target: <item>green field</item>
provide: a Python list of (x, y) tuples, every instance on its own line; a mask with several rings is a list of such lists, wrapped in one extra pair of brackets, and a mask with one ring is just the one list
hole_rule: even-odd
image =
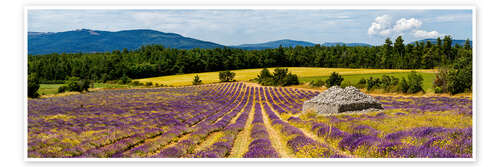
[[(337, 72), (343, 76), (345, 81), (355, 84), (362, 78), (376, 77), (381, 78), (382, 75), (391, 75), (400, 78), (408, 75), (409, 72), (416, 71), (423, 76), (424, 80), (423, 88), (427, 92), (432, 92), (432, 82), (434, 79), (436, 70), (430, 69), (408, 70), (396, 69), (361, 69), (339, 68), (327, 68), (305, 67), (288, 67), (289, 71), (298, 75), (300, 83), (304, 83), (319, 79), (326, 80), (332, 72)], [(218, 73), (220, 72), (204, 72), (206, 73), (187, 74), (173, 75), (140, 79), (136, 79), (133, 81), (138, 81), (144, 83), (149, 82), (172, 86), (183, 86), (192, 85), (192, 81), (195, 75), (199, 75), (203, 83), (215, 83), (219, 82)], [(253, 69), (233, 70), (236, 74), (235, 80), (239, 81), (248, 81), (257, 77), (258, 73), (263, 69), (261, 68), (257, 69)], [(39, 94), (44, 95), (57, 94), (57, 89), (64, 84), (40, 84)], [(94, 86), (90, 89), (111, 88), (127, 88), (142, 87), (138, 86), (104, 83), (94, 83)], [(275, 68), (268, 68), (272, 72)]]
[[(353, 84), (354, 84), (358, 83), (361, 78), (363, 78), (367, 79), (370, 77), (376, 78), (380, 78), (384, 75), (394, 76), (395, 77), (399, 78), (406, 77), (410, 73), (408, 72), (394, 72), (392, 73), (387, 73), (367, 74), (362, 74), (342, 75), (343, 79), (344, 77), (344, 82), (349, 82)], [(419, 72), (417, 73), (421, 74), (424, 80), (423, 83), (423, 89), (427, 92), (433, 92), (432, 88), (433, 82), (435, 78), (435, 73), (423, 72)], [(319, 79), (324, 80), (328, 79), (328, 76), (316, 76), (312, 77), (299, 77), (300, 84), (309, 82), (313, 80), (317, 80)]]
[[(65, 85), (63, 84), (40, 84), (40, 88), (39, 88), (38, 92), (40, 95), (44, 95), (57, 94), (58, 89), (59, 87)], [(94, 83), (92, 88), (90, 89), (94, 89), (105, 88), (103, 89), (112, 88), (131, 88), (135, 86), (129, 85), (114, 84), (104, 83)]]
[(40, 89), (39, 87), (38, 93), (41, 95), (56, 94), (58, 90), (59, 87), (65, 84), (40, 84)]
[[(369, 76), (371, 75), (376, 76), (384, 74), (395, 74), (402, 73), (402, 75), (406, 75), (407, 73), (412, 71), (416, 71), (420, 73), (427, 73), (432, 76), (437, 71), (433, 69), (405, 70), (407, 69), (370, 69), (348, 68), (329, 68), (307, 67), (287, 67), (291, 73), (298, 75), (299, 79), (306, 79), (303, 81), (307, 81), (307, 77), (313, 79), (316, 77), (320, 78), (329, 76), (333, 72), (337, 72), (344, 76), (353, 76), (360, 75), (359, 78)], [(133, 80), (144, 83), (149, 82), (167, 85), (172, 86), (181, 86), (192, 85), (192, 82), (195, 75), (199, 75), (200, 79), (205, 83), (214, 83), (219, 82), (218, 73), (220, 72), (205, 72), (203, 73), (185, 74), (156, 77), (140, 79)], [(233, 70), (231, 71), (236, 73), (235, 79), (238, 81), (248, 81), (257, 77), (258, 73), (263, 69), (262, 68), (254, 69)], [(268, 68), (272, 72), (275, 68)]]

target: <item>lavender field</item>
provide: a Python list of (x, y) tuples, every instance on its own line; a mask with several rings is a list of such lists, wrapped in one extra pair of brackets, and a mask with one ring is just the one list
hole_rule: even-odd
[(235, 82), (194, 86), (166, 88), (104, 90), (75, 95), (28, 100), (28, 158), (50, 158), (54, 157), (75, 158), (259, 158), (434, 158), (472, 158), (472, 99), (451, 97), (421, 97), (375, 96), (383, 105), (385, 111), (327, 116), (319, 116), (313, 113), (301, 113), (303, 102), (321, 92), (295, 88), (254, 86), (245, 83)]

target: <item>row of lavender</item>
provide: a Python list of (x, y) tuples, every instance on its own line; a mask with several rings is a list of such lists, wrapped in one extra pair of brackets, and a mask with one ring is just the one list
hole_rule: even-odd
[(251, 97), (251, 93), (250, 88), (247, 87), (245, 91), (241, 93), (236, 102), (228, 102), (229, 108), (223, 113), (227, 113), (223, 117), (215, 121), (200, 123), (196, 130), (190, 133), (188, 137), (180, 141), (174, 145), (166, 148), (162, 150), (156, 155), (151, 157), (164, 158), (174, 158), (185, 157), (190, 154), (193, 154), (194, 148), (206, 138), (210, 134), (214, 132), (220, 131), (227, 127), (231, 121), (237, 115), (243, 110), (248, 103), (248, 99)]
[[(251, 128), (251, 142), (244, 157), (280, 157), (272, 145), (263, 119), (269, 119), (274, 129), (278, 131), (284, 141), (295, 157), (470, 157), (472, 150), (472, 128), (445, 128), (437, 126), (425, 127), (421, 126), (397, 131), (387, 134), (383, 131), (358, 122), (374, 122), (450, 111), (454, 114), (463, 115), (462, 119), (470, 119), (472, 112), (472, 103), (470, 99), (438, 97), (427, 98), (401, 97), (377, 97), (387, 109), (402, 110), (395, 113), (383, 112), (375, 115), (365, 114), (354, 116), (347, 115), (340, 117), (332, 116), (319, 120), (314, 117), (294, 117), (300, 113), (302, 103), (318, 94), (318, 92), (289, 88), (253, 87), (240, 83), (227, 83), (192, 87), (157, 89), (118, 90), (94, 92), (87, 94), (45, 99), (29, 100), (28, 129), (28, 157), (186, 157), (228, 157), (238, 134), (245, 128)], [(205, 149), (194, 151), (206, 138), (215, 132), (223, 134), (217, 140)], [(304, 128), (322, 139), (314, 140), (310, 134), (304, 134)], [(337, 127), (344, 124), (350, 124), (348, 130)], [(253, 111), (255, 119), (247, 120)], [(248, 121), (252, 121), (251, 127), (244, 127)], [(337, 148), (345, 152), (340, 153)], [(287, 120), (281, 119), (291, 117)]]
[[(329, 123), (319, 122), (314, 119), (304, 121), (297, 117), (291, 117), (287, 120), (297, 127), (302, 127), (307, 128), (326, 140), (330, 142), (338, 141), (338, 148), (349, 152), (355, 156), (364, 157), (437, 157), (441, 158), (456, 157), (463, 157), (467, 158), (472, 156), (472, 127), (458, 128), (428, 127), (416, 127), (398, 131), (381, 136), (378, 130), (366, 125), (358, 125), (352, 123), (368, 120), (377, 121), (385, 119), (393, 119), (396, 117), (405, 117), (417, 115), (424, 115), (428, 112), (441, 112), (452, 111), (452, 115), (463, 115), (457, 117), (468, 119), (463, 121), (472, 123), (472, 100), (468, 98), (428, 97), (390, 97), (378, 96), (377, 99), (381, 101), (387, 110), (396, 109), (408, 112), (398, 112), (393, 115), (388, 115), (384, 113), (379, 113), (373, 117), (366, 114), (356, 117), (344, 116), (342, 120), (332, 115)], [(297, 106), (301, 104), (297, 99), (308, 99), (301, 98), (301, 94), (280, 91), (275, 88), (270, 88), (276, 94), (266, 92), (267, 96), (271, 95), (270, 101), (273, 108), (281, 114), (286, 113), (297, 113), (300, 111), (287, 106)], [(351, 133), (343, 131), (333, 126), (340, 123), (352, 124)]]
[[(342, 158), (347, 156), (341, 154), (340, 152), (325, 144), (315, 140), (308, 136), (300, 129), (290, 124), (286, 121), (284, 121), (275, 113), (284, 114), (291, 110), (289, 106), (297, 109), (295, 110), (301, 110), (297, 107), (300, 102), (294, 100), (306, 100), (316, 95), (314, 92), (293, 91), (296, 93), (292, 93), (286, 89), (281, 88), (279, 89), (266, 87), (260, 89), (263, 93), (263, 101), (264, 110), (269, 119), (271, 120), (273, 127), (280, 131), (282, 137), (286, 142), (287, 147), (293, 151), (295, 157), (302, 158)], [(302, 97), (294, 99), (286, 98), (292, 96), (291, 93), (293, 96)], [(293, 111), (290, 113), (298, 113), (297, 111)], [(284, 105), (284, 109), (280, 107)]]
[(43, 99), (30, 99), (28, 107), (28, 152), (30, 157), (104, 157), (121, 156), (124, 151), (150, 138), (160, 138), (161, 144), (154, 143), (161, 146), (151, 150), (154, 150), (173, 141), (179, 136), (195, 129), (194, 125), (203, 124), (199, 121), (209, 122), (217, 120), (227, 112), (227, 103), (235, 101), (241, 89), (246, 86), (242, 84), (223, 84), (214, 86), (202, 86), (194, 88), (141, 89), (133, 90), (115, 90), (94, 92), (85, 94)]

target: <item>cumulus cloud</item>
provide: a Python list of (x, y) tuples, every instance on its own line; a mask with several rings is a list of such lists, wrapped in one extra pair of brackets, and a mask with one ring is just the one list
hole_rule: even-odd
[(440, 33), (436, 31), (428, 31), (419, 29), (423, 23), (422, 21), (414, 18), (401, 18), (395, 22), (392, 22), (391, 16), (387, 15), (383, 15), (375, 18), (368, 30), (368, 34), (371, 35), (386, 37), (396, 35), (401, 35), (408, 34), (412, 35), (417, 38), (432, 38), (436, 37), (440, 35)]
[(414, 31), (413, 35), (418, 38), (435, 38), (439, 36), (439, 33), (436, 31), (430, 31), (430, 32), (423, 30), (417, 30), (415, 31)]
[(401, 19), (397, 21), (393, 28), (395, 32), (396, 31), (401, 32), (415, 29), (419, 28), (422, 24), (422, 22), (421, 21), (414, 18), (407, 19), (403, 18), (401, 18)]
[(380, 16), (376, 17), (374, 22), (373, 22), (368, 30), (368, 34), (371, 35), (376, 35), (382, 32), (385, 34), (390, 32), (388, 31), (391, 25), (391, 22), (392, 18), (388, 15), (382, 15), (384, 16)]

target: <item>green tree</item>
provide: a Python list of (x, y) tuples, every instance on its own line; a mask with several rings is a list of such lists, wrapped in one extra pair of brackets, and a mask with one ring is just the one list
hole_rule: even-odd
[(396, 63), (398, 63), (394, 65), (397, 65), (397, 68), (401, 68), (405, 66), (404, 56), (405, 50), (404, 39), (403, 41), (402, 36), (398, 36), (396, 40), (395, 39), (394, 48), (394, 52), (396, 56), (395, 55), (396, 60), (392, 62)]
[(288, 73), (288, 69), (286, 68), (275, 68), (273, 74), (274, 85), (285, 85), (286, 81), (285, 78), (286, 78)]
[(121, 85), (122, 84), (127, 84), (131, 82), (132, 81), (127, 75), (123, 74), (119, 81)]
[(283, 85), (280, 86), (298, 85), (299, 83), (298, 76), (296, 74), (288, 73), (285, 78), (285, 81)]
[(234, 80), (235, 75), (236, 75), (235, 73), (228, 70), (226, 71), (219, 72), (219, 80), (222, 82), (233, 82)]
[(385, 43), (383, 46), (383, 52), (382, 50), (383, 55), (381, 61), (382, 66), (383, 64), (383, 68), (392, 68), (393, 64), (392, 57), (392, 52), (393, 48), (391, 39), (390, 38), (386, 38)]
[(340, 85), (344, 79), (343, 77), (336, 72), (333, 72), (326, 81), (326, 86), (329, 88), (333, 86), (340, 86)]
[(202, 80), (199, 79), (201, 78), (197, 75), (195, 75), (192, 83), (194, 84), (192, 85), (198, 85), (202, 84)]
[(440, 67), (439, 70), (438, 74), (436, 74), (436, 78), (434, 79), (433, 84), (434, 92), (437, 93), (443, 93), (448, 92), (448, 71), (446, 67)]
[(453, 53), (452, 46), (452, 40), (451, 36), (448, 35), (444, 37), (443, 42), (443, 49), (442, 47), (443, 53), (446, 57), (446, 61), (443, 63), (447, 63), (450, 62), (455, 59), (455, 54)]
[(472, 49), (470, 40), (467, 38), (464, 45), (464, 49), (469, 50), (471, 50)]
[(258, 83), (264, 85), (269, 85), (271, 84), (273, 79), (273, 75), (271, 74), (267, 68), (265, 68), (261, 70), (260, 74), (258, 74), (257, 79)]
[(80, 85), (78, 83), (80, 79), (79, 77), (70, 77), (65, 81), (67, 82), (65, 82), (68, 88), (68, 91), (76, 91), (80, 92)]
[(28, 97), (32, 98), (36, 98), (39, 97), (38, 90), (40, 86), (39, 80), (38, 79), (36, 75), (37, 74), (29, 74), (28, 77)]
[(459, 52), (459, 57), (460, 57), (457, 62), (453, 64), (451, 69), (449, 69), (448, 74), (448, 91), (452, 94), (462, 93), (463, 92), (472, 90), (473, 75), (472, 74), (473, 70), (472, 69), (472, 52), (470, 51), (464, 51), (466, 50)]
[(87, 79), (80, 80), (80, 78), (78, 77), (69, 77), (66, 81), (66, 86), (58, 90), (58, 92), (62, 91), (62, 92), (66, 91), (66, 88), (69, 91), (75, 91), (80, 92), (87, 91), (87, 93), (90, 86), (90, 81)]
[(414, 71), (413, 71), (407, 76), (408, 78), (408, 91), (407, 89), (406, 93), (416, 93), (422, 91), (423, 91), (422, 84), (423, 86), (423, 78), (421, 74), (418, 74)]

